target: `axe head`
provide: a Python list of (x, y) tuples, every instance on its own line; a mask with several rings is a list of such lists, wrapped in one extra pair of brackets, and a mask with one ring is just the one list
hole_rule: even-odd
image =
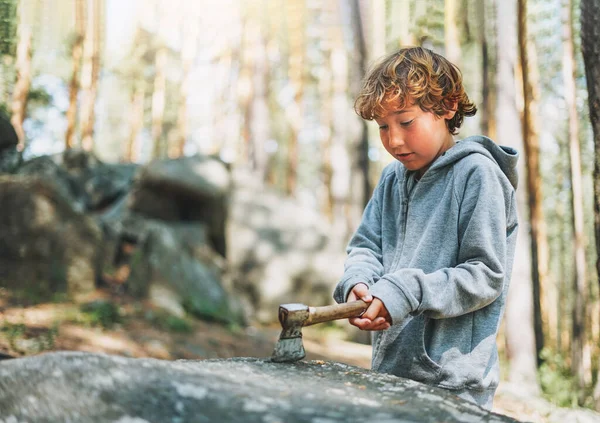
[(284, 304), (279, 307), (279, 318), (282, 328), (281, 334), (273, 352), (271, 359), (275, 362), (292, 362), (300, 360), (305, 357), (305, 350), (303, 346), (301, 330), (309, 316), (309, 307), (302, 304)]

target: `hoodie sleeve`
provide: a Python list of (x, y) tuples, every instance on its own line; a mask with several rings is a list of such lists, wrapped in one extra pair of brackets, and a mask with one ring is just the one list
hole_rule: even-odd
[(347, 248), (347, 257), (343, 276), (335, 288), (333, 296), (336, 302), (341, 303), (346, 302), (349, 293), (355, 285), (362, 282), (366, 284), (370, 287), (380, 278), (383, 273), (381, 238), (381, 216), (380, 197), (382, 194), (382, 184), (380, 183), (374, 192), (363, 213), (362, 219), (360, 224), (350, 241)]
[(495, 166), (474, 166), (454, 186), (454, 194), (460, 210), (458, 220), (457, 232), (459, 248), (456, 267), (443, 268), (427, 274), (420, 269), (412, 268), (404, 268), (384, 275), (370, 290), (372, 295), (381, 299), (391, 316), (394, 324), (401, 324), (410, 313), (414, 315), (424, 313), (433, 318), (451, 318), (477, 310), (493, 302), (503, 291), (506, 272), (507, 250), (507, 238), (510, 231), (516, 230), (518, 222), (507, 222), (507, 211), (514, 207), (514, 190), (509, 188), (501, 170)]

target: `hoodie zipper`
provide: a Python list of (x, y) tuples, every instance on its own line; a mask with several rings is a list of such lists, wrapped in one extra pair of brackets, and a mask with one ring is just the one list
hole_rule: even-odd
[(390, 268), (390, 272), (397, 270), (398, 263), (402, 254), (406, 235), (407, 221), (409, 202), (408, 182), (406, 173), (404, 175), (402, 183), (403, 187), (403, 193), (401, 207), (400, 217), (402, 220), (401, 225), (397, 226), (401, 228), (396, 247), (396, 252)]

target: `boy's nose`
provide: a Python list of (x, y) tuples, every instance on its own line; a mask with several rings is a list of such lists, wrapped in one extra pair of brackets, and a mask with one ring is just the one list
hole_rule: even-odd
[(400, 147), (404, 145), (404, 142), (403, 137), (396, 133), (392, 133), (391, 132), (389, 141), (390, 147), (395, 148)]

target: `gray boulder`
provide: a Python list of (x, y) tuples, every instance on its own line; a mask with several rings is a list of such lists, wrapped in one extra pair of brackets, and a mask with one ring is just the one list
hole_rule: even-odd
[(104, 163), (91, 153), (80, 149), (70, 149), (55, 157), (58, 164), (67, 171), (76, 182), (84, 194), (85, 208), (89, 211), (97, 211), (105, 208), (112, 204), (127, 193), (131, 187), (134, 176), (139, 166), (135, 164), (110, 164)]
[(18, 138), (9, 118), (2, 113), (0, 113), (0, 173), (12, 173), (20, 164), (22, 160), (21, 152), (17, 151)]
[(149, 219), (128, 211), (121, 202), (102, 216), (100, 221), (104, 229), (104, 244), (107, 252), (104, 257), (102, 278), (107, 283), (118, 283), (131, 294), (140, 298), (149, 298), (151, 302), (177, 316), (181, 316), (186, 312), (204, 319), (228, 323), (245, 324), (245, 317), (240, 307), (224, 285), (225, 273), (225, 260), (211, 248), (206, 226), (199, 222), (166, 222), (154, 219)]
[(423, 385), (416, 382), (335, 362), (313, 361), (288, 364), (276, 364), (267, 359), (244, 358), (197, 361), (165, 361), (153, 359), (136, 359), (105, 355), (75, 352), (59, 352), (24, 358), (0, 361), (0, 410), (3, 421), (68, 422), (218, 422), (316, 422), (444, 422), (448, 423), (469, 422), (510, 423), (516, 420), (489, 412), (474, 404), (464, 401), (444, 390)]
[(91, 153), (76, 149), (71, 149), (57, 155), (36, 157), (21, 164), (14, 172), (18, 174), (36, 176), (53, 181), (64, 197), (69, 200), (75, 209), (81, 211), (90, 211), (95, 212), (108, 207), (124, 196), (130, 188), (138, 166), (134, 164), (104, 164)]
[(69, 202), (72, 208), (80, 212), (86, 211), (86, 194), (81, 185), (70, 175), (68, 171), (55, 162), (53, 158), (49, 156), (41, 156), (26, 161), (14, 172), (19, 175), (25, 175), (51, 181), (63, 198)]
[(149, 218), (172, 222), (202, 222), (208, 230), (207, 235), (213, 249), (224, 257), (226, 255), (225, 226), (228, 214), (228, 198), (230, 194), (231, 177), (227, 168), (223, 162), (214, 158), (206, 156), (193, 156), (170, 160), (157, 160), (142, 168), (136, 176), (128, 206), (131, 211)]
[(0, 285), (22, 292), (33, 299), (46, 299), (57, 293), (67, 293), (76, 299), (93, 291), (100, 257), (102, 253), (101, 244), (102, 236), (100, 228), (93, 219), (76, 211), (63, 195), (61, 190), (50, 180), (21, 175), (0, 175), (0, 234)]
[(250, 175), (235, 173), (234, 178), (234, 188), (231, 201), (231, 216), (228, 226), (229, 261), (232, 271), (234, 287), (244, 301), (248, 314), (265, 323), (277, 321), (277, 311), (280, 304), (298, 302), (318, 306), (332, 303), (332, 291), (343, 272), (345, 256), (345, 243), (336, 236), (334, 228), (313, 210), (303, 207), (296, 202), (260, 184)]

